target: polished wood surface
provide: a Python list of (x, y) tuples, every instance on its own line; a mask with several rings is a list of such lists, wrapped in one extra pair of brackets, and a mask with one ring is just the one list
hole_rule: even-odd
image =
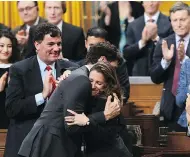
[(161, 97), (162, 89), (163, 85), (162, 84), (158, 85), (154, 84), (131, 84), (130, 94), (130, 98), (129, 101), (134, 102), (137, 107), (137, 109), (142, 110), (143, 110), (145, 114), (151, 114), (156, 103), (156, 102), (160, 101)]

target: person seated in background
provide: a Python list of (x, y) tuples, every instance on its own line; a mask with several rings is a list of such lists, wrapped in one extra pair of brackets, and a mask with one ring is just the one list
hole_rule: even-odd
[(15, 36), (16, 36), (19, 46), (22, 59), (24, 59), (27, 51), (26, 48), (29, 36), (29, 31), (31, 26), (40, 24), (41, 23), (45, 22), (45, 19), (39, 17), (39, 13), (38, 2), (36, 1), (17, 1), (17, 7), (20, 17), (22, 20), (24, 24), (13, 29), (12, 31)]
[(127, 38), (126, 45), (123, 51), (123, 55), (127, 62), (128, 70), (130, 76), (150, 76), (150, 71), (149, 71), (151, 67), (153, 55), (156, 44), (160, 38), (164, 38), (169, 36), (169, 35), (173, 33), (172, 29), (171, 24), (168, 17), (163, 14), (159, 11), (159, 7), (161, 2), (155, 1), (144, 1), (143, 3), (144, 11), (145, 9), (144, 15), (138, 18), (129, 24), (126, 33)]
[[(62, 16), (66, 11), (66, 2), (64, 1), (45, 1), (44, 3), (45, 15), (47, 22), (55, 25), (59, 28), (62, 34), (62, 47), (64, 48), (62, 51), (61, 55), (62, 57), (70, 60), (75, 62), (79, 61), (85, 57), (85, 47), (83, 29), (80, 27), (75, 26), (65, 22), (62, 20)], [(35, 27), (34, 27), (30, 30), (29, 34), (28, 47), (28, 52), (27, 57), (29, 57), (35, 55), (36, 55), (33, 38), (35, 31)]]
[(1, 118), (0, 125), (0, 129), (7, 129), (8, 127), (9, 121), (7, 116), (5, 112), (5, 103), (6, 95), (5, 88), (7, 87), (8, 79), (8, 72), (11, 65), (20, 59), (20, 55), (19, 53), (17, 41), (13, 34), (9, 31), (5, 29), (4, 30), (0, 30), (0, 120)]
[(124, 47), (126, 43), (127, 37), (125, 33), (127, 29), (129, 23), (130, 23), (140, 16), (143, 15), (144, 11), (144, 8), (143, 8), (141, 3), (133, 1), (122, 1), (112, 2), (107, 4), (106, 1), (101, 1), (100, 3), (99, 12), (100, 18), (98, 21), (98, 25), (103, 28), (108, 32), (108, 36), (107, 40), (118, 48), (119, 48), (120, 52), (123, 53), (123, 47)]

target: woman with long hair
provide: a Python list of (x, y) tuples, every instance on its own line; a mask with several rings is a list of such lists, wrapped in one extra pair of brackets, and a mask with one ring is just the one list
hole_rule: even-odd
[[(105, 104), (114, 101), (119, 100), (121, 108), (122, 104), (123, 94), (120, 87), (115, 70), (110, 64), (106, 63), (101, 63), (99, 62), (92, 67), (90, 71), (89, 77), (92, 87), (92, 94), (93, 98), (89, 107), (89, 112), (85, 114), (79, 114), (71, 110), (67, 111), (74, 115), (65, 117), (67, 124), (71, 126), (74, 125), (78, 125), (82, 127), (86, 127), (86, 131), (84, 131), (84, 141), (86, 145), (86, 149), (85, 153), (87, 157), (108, 157), (106, 156), (113, 157), (130, 157), (131, 155), (128, 150), (125, 146), (120, 136), (119, 137), (119, 133), (124, 126), (120, 123), (121, 119), (120, 115), (102, 124), (98, 124), (93, 118), (88, 119), (88, 115), (102, 111), (104, 112)], [(91, 125), (91, 129), (89, 129), (88, 125)]]

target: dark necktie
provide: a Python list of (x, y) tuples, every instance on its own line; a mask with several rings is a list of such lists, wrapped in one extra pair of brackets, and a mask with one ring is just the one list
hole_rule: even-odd
[[(180, 72), (181, 64), (180, 66), (180, 61), (178, 57), (178, 53), (176, 49), (176, 58), (175, 67), (173, 81), (172, 88), (172, 92), (174, 96), (176, 96), (178, 85)], [(180, 39), (179, 42), (179, 46), (181, 42), (184, 42), (184, 39)]]
[[(52, 91), (49, 95), (48, 98), (49, 98), (55, 89), (56, 88), (56, 84), (54, 80), (54, 79), (51, 80), (52, 84)], [(46, 67), (47, 72), (48, 71), (52, 70), (52, 69), (48, 64)]]
[(152, 22), (152, 24), (155, 20), (154, 19), (150, 19), (146, 22)]

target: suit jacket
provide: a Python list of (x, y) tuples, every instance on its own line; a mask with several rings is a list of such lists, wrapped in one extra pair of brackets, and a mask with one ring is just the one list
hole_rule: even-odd
[[(99, 26), (105, 29), (108, 33), (108, 38), (107, 40), (109, 41), (117, 47), (119, 48), (119, 45), (121, 33), (120, 20), (119, 15), (118, 2), (114, 2), (108, 5), (109, 9), (110, 7), (111, 13), (111, 18), (110, 25), (108, 26), (106, 26), (104, 20), (105, 18), (105, 14), (102, 14), (101, 17), (98, 22), (99, 22)], [(130, 1), (130, 2), (132, 9), (132, 15), (135, 19), (144, 14), (144, 10), (141, 3), (132, 1)], [(125, 21), (125, 30), (127, 30), (128, 22), (127, 18)]]
[[(81, 151), (81, 146), (82, 138), (81, 134), (87, 127), (73, 126), (68, 126), (64, 121), (64, 117), (70, 115), (67, 111), (67, 109), (73, 110), (79, 113), (85, 113), (88, 111), (88, 107), (90, 107), (89, 102), (90, 97), (91, 99), (91, 84), (88, 77), (88, 69), (84, 66), (74, 71), (66, 80), (61, 82), (52, 95), (45, 107), (40, 117), (36, 122), (31, 130), (24, 140), (19, 151), (19, 154), (26, 157), (54, 157), (52, 156), (60, 157), (64, 156), (73, 157), (80, 157)], [(103, 112), (99, 112), (91, 115), (97, 122), (101, 123), (105, 123), (105, 118)], [(89, 129), (93, 128), (89, 125)]]
[[(160, 107), (161, 112), (164, 116), (166, 118), (170, 120), (174, 117), (173, 112), (176, 107), (175, 97), (173, 95), (171, 91), (173, 82), (174, 71), (175, 69), (176, 50), (176, 43), (175, 34), (173, 34), (166, 38), (165, 39), (167, 42), (169, 48), (173, 43), (175, 46), (174, 50), (174, 55), (170, 64), (168, 68), (164, 70), (161, 65), (161, 63), (162, 57), (163, 59), (161, 44), (162, 46), (162, 41), (159, 41), (155, 49), (153, 59), (153, 63), (150, 71), (150, 75), (153, 82), (157, 84), (162, 83), (164, 83), (163, 92), (161, 102), (161, 109)], [(187, 56), (190, 56), (190, 44), (189, 42), (186, 53)]]
[[(142, 36), (142, 32), (145, 26), (144, 15), (129, 24), (126, 35), (127, 37), (127, 43), (124, 49), (124, 57), (127, 61), (131, 67), (129, 68), (133, 68), (128, 71), (131, 71), (132, 69), (132, 75), (135, 76), (148, 76), (150, 75), (149, 70), (151, 66), (152, 62), (152, 58), (155, 46), (154, 42), (152, 40), (148, 42), (146, 46), (141, 49), (139, 49), (139, 47), (138, 43)], [(158, 34), (160, 38), (164, 38), (168, 36), (172, 33), (172, 28), (168, 17), (160, 13), (160, 14), (157, 21), (158, 30)], [(130, 61), (133, 60), (133, 62)]]
[[(82, 28), (72, 25), (63, 21), (62, 30), (62, 49), (63, 57), (68, 59), (72, 61), (78, 61), (84, 58), (86, 54), (85, 53), (85, 45), (84, 41), (85, 41), (83, 32)], [(31, 56), (36, 55), (36, 50), (34, 44), (33, 37), (34, 39), (35, 31), (36, 27), (35, 26), (31, 28), (29, 33), (28, 48), (27, 58)]]
[[(27, 44), (23, 46), (19, 45), (20, 52), (21, 54), (21, 58), (24, 59), (26, 57), (27, 51)], [(17, 27), (12, 30), (13, 34), (16, 35), (18, 31), (22, 30), (26, 31), (27, 27), (26, 28), (26, 24), (24, 24), (22, 25)], [(39, 21), (38, 24), (46, 22), (47, 21), (43, 18), (39, 17)]]
[[(44, 107), (45, 103), (38, 106), (36, 104), (35, 95), (42, 92), (43, 88), (43, 84), (40, 71), (39, 65), (36, 56), (16, 63), (11, 66), (9, 74), (10, 76), (10, 81), (6, 93), (6, 103), (5, 108), (7, 115), (10, 119), (10, 123), (7, 136), (6, 142), (5, 153), (5, 157), (13, 156), (16, 157), (21, 144), (23, 140), (28, 133), (32, 127), (36, 120), (40, 115)], [(59, 77), (63, 69), (68, 67), (69, 64), (65, 63), (64, 65), (63, 62), (61, 67), (58, 60), (56, 63), (56, 76)]]

